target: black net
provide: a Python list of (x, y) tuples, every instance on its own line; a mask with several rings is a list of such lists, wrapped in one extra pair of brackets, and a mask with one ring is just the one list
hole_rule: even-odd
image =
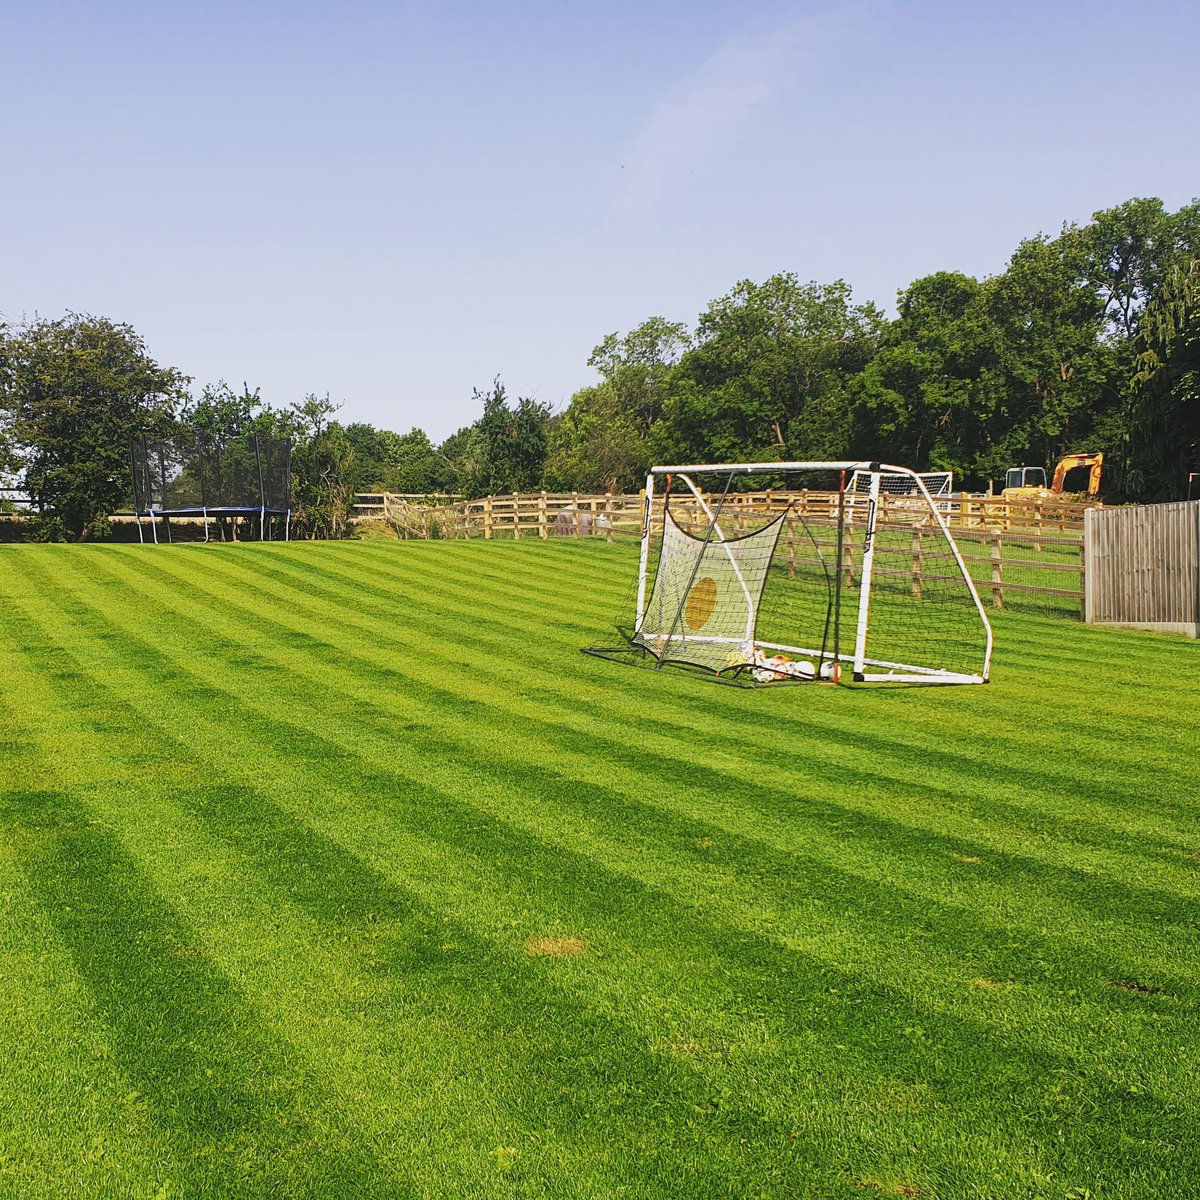
[(162, 512), (200, 502), (184, 477), (184, 452), (177, 440), (152, 440), (143, 435), (132, 438), (130, 447), (134, 509), (139, 514)]
[[(209, 538), (208, 518), (216, 518), (218, 537), (287, 537), (291, 500), (291, 441), (251, 431), (217, 443), (185, 428), (168, 439), (152, 439), (142, 434), (131, 441), (130, 454), (135, 514), (150, 517), (157, 541), (157, 517), (168, 523), (168, 539), (176, 540), (168, 522), (172, 517), (202, 522), (200, 537)], [(174, 528), (182, 537), (190, 522), (184, 520)]]
[(180, 515), (200, 509), (262, 511), (281, 515), (291, 508), (291, 441), (250, 432), (220, 443), (205, 440), (187, 429), (170, 439), (152, 440), (144, 436), (134, 438), (130, 448), (135, 511), (144, 514), (155, 512)]

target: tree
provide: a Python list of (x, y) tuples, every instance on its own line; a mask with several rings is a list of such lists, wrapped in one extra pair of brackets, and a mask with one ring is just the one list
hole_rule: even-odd
[(293, 523), (300, 534), (313, 538), (343, 538), (346, 534), (355, 491), (351, 479), (354, 449), (345, 431), (333, 418), (340, 406), (332, 403), (328, 395), (321, 397), (309, 393), (301, 403), (292, 405), (286, 414), (280, 415), (282, 425), (289, 430), (294, 438), (292, 457), (293, 496)]
[(246, 383), (241, 394), (237, 394), (223, 381), (203, 387), (199, 400), (189, 400), (184, 405), (182, 419), (200, 441), (218, 451), (222, 451), (234, 441), (245, 436), (256, 417), (264, 408), (258, 389), (251, 391)]
[(880, 350), (858, 378), (860, 442), (856, 452), (924, 470), (949, 468), (961, 478), (976, 477), (979, 460), (990, 443), (998, 399), (993, 379), (998, 354), (996, 331), (983, 302), (984, 286), (972, 277), (953, 272), (939, 272), (916, 281), (898, 295), (898, 318), (888, 327)]
[(853, 407), (846, 380), (861, 371), (874, 355), (885, 322), (874, 304), (853, 305), (849, 286), (839, 279), (830, 284), (800, 283), (792, 273), (774, 275), (760, 285), (744, 279), (726, 296), (713, 302), (699, 321), (695, 346), (683, 354), (655, 444), (660, 453), (692, 460), (762, 460), (768, 457), (839, 458), (853, 441)]
[(1100, 297), (1110, 338), (1131, 340), (1138, 332), (1138, 314), (1145, 304), (1160, 292), (1173, 268), (1185, 267), (1190, 258), (1200, 252), (1200, 202), (1194, 202), (1173, 214), (1167, 213), (1160, 198), (1132, 199), (1109, 209), (1094, 212), (1091, 223), (1080, 230), (1068, 225), (1063, 235), (1075, 238), (1083, 246), (1086, 264), (1084, 276)]
[(1200, 260), (1192, 260), (1187, 269), (1177, 266), (1170, 271), (1158, 295), (1148, 303), (1142, 313), (1135, 342), (1137, 374), (1128, 413), (1128, 440), (1123, 448), (1128, 490), (1148, 499), (1184, 499), (1187, 495), (1187, 474), (1200, 468)]
[(497, 376), (487, 394), (474, 389), (473, 398), (483, 404), (483, 413), (473, 425), (459, 431), (443, 444), (442, 451), (452, 463), (449, 477), (454, 490), (473, 496), (532, 490), (540, 486), (548, 442), (550, 406), (522, 397), (513, 408), (508, 405), (504, 385)]
[(587, 362), (602, 376), (617, 409), (630, 427), (643, 436), (647, 435), (661, 416), (674, 368), (691, 343), (686, 325), (653, 316), (622, 337), (616, 333), (609, 334), (593, 351)]
[(603, 383), (576, 392), (565, 411), (554, 419), (550, 428), (545, 467), (545, 485), (556, 490), (594, 492), (635, 490), (646, 476), (650, 463), (650, 441), (612, 383)]
[(581, 389), (551, 427), (546, 463), (547, 485), (567, 490), (620, 491), (637, 488), (651, 464), (651, 433), (661, 419), (670, 392), (677, 362), (691, 342), (685, 325), (654, 316), (623, 336), (612, 332), (594, 350), (587, 363), (603, 376), (600, 385)]
[(0, 374), (1, 406), (8, 415), (8, 435), (17, 465), (23, 470), (23, 484), (48, 522), (46, 532), (84, 540), (107, 532), (109, 514), (129, 500), (129, 446), (131, 437), (146, 430), (156, 432), (168, 426), (186, 395), (187, 378), (173, 368), (161, 367), (150, 357), (140, 336), (129, 326), (91, 315), (71, 314), (58, 319), (34, 321), (5, 339), (5, 370)]
[(0, 320), (0, 475), (8, 480), (11, 472), (18, 470), (19, 460), (13, 436), (13, 412), (9, 406), (13, 403), (12, 371), (13, 367), (13, 346), (8, 326)]
[(988, 280), (984, 286), (985, 307), (997, 334), (998, 359), (989, 383), (999, 389), (997, 404), (990, 415), (991, 439), (977, 462), (981, 474), (993, 479), (1000, 477), (1007, 466), (1021, 462), (1040, 462), (1048, 467), (1067, 451), (1105, 449), (1094, 440), (1099, 415), (1120, 402), (1112, 386), (1117, 371), (1112, 347), (1102, 339), (1106, 310), (1094, 287), (1087, 282), (1086, 247), (1070, 229), (1055, 241), (1041, 236), (1022, 241), (1003, 274)]
[(383, 487), (386, 470), (387, 446), (383, 433), (367, 423), (355, 422), (342, 427), (344, 434), (353, 451), (353, 458), (349, 473), (350, 481), (356, 491), (365, 491)]

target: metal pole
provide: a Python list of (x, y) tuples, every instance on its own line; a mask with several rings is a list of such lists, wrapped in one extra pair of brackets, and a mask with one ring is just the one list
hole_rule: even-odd
[(845, 524), (845, 470), (840, 472), (838, 496), (836, 556), (834, 583), (834, 609), (833, 613), (834, 635), (833, 658), (833, 682), (839, 682), (841, 652), (840, 631), (841, 601), (843, 582), (843, 563)]
[(853, 670), (855, 680), (860, 682), (864, 671), (872, 576), (881, 475), (879, 463), (872, 463), (870, 469), (870, 487), (868, 496), (867, 513), (860, 583), (860, 591)]
[(636, 606), (635, 632), (640, 630), (644, 617), (646, 593), (646, 575), (651, 534), (651, 522), (654, 490), (654, 475), (647, 476), (643, 510), (642, 533)]

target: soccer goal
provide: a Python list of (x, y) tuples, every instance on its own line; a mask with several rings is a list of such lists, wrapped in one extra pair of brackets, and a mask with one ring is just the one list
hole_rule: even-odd
[[(753, 685), (805, 682), (981, 683), (987, 681), (992, 645), (990, 625), (966, 566), (931, 492), (920, 475), (903, 467), (863, 461), (654, 467), (647, 480), (639, 561), (629, 615), (617, 624), (623, 645), (587, 648), (588, 653), (649, 666), (691, 669), (725, 682)], [(881, 495), (903, 495), (911, 501), (882, 517)]]
[[(908, 498), (922, 499), (919, 484), (923, 484), (930, 497), (934, 498), (939, 511), (947, 511), (945, 500), (952, 495), (953, 471), (931, 471), (885, 475), (880, 480), (880, 495), (891, 501), (901, 503)], [(867, 503), (872, 485), (872, 471), (860, 468), (853, 471), (848, 488), (850, 503)]]

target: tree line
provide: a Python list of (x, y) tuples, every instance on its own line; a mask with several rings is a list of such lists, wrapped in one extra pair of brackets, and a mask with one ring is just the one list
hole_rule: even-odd
[(193, 397), (187, 376), (154, 362), (136, 331), (106, 319), (75, 314), (0, 329), (0, 466), (37, 501), (44, 536), (102, 537), (109, 513), (129, 503), (128, 438), (137, 432), (163, 435), (182, 424), (228, 440), (254, 429), (294, 439), (294, 506), (299, 530), (314, 536), (340, 536), (355, 490), (480, 495), (539, 489), (588, 492), (636, 490), (652, 462), (881, 459), (923, 470), (954, 470), (958, 486), (982, 491), (1011, 465), (1053, 465), (1065, 452), (1105, 451), (1105, 494), (1112, 500), (1167, 500), (1187, 495), (1189, 473), (1200, 469), (1200, 201), (1169, 213), (1158, 199), (1134, 199), (1094, 214), (1090, 222), (1021, 241), (1002, 273), (981, 280), (955, 271), (936, 271), (901, 290), (892, 320), (873, 303), (856, 303), (846, 281), (803, 282), (791, 272), (740, 282), (701, 313), (694, 327), (657, 317), (603, 339), (587, 361), (600, 379), (576, 392), (561, 412), (532, 398), (509, 399), (501, 379), (474, 393), (480, 416), (437, 445), (418, 427), (404, 433), (336, 420), (338, 405), (314, 395), (283, 409), (272, 408), (247, 386), (208, 385)]
[(1053, 465), (1064, 453), (1105, 451), (1105, 494), (1115, 500), (1180, 498), (1187, 493), (1189, 471), (1200, 469), (1200, 365), (1196, 300), (1200, 284), (1200, 202), (1168, 213), (1159, 199), (1135, 199), (1095, 214), (1089, 223), (1021, 241), (1002, 274), (982, 280), (945, 270), (914, 281), (899, 294), (895, 319), (887, 320), (873, 303), (856, 304), (846, 282), (804, 283), (789, 273), (739, 284), (707, 307), (694, 329), (654, 317), (625, 335), (607, 336), (589, 359), (602, 380), (577, 393), (550, 430), (544, 471), (549, 484), (576, 489), (635, 486), (650, 462), (877, 459), (925, 470), (954, 470), (958, 486), (983, 491), (1012, 465)]

